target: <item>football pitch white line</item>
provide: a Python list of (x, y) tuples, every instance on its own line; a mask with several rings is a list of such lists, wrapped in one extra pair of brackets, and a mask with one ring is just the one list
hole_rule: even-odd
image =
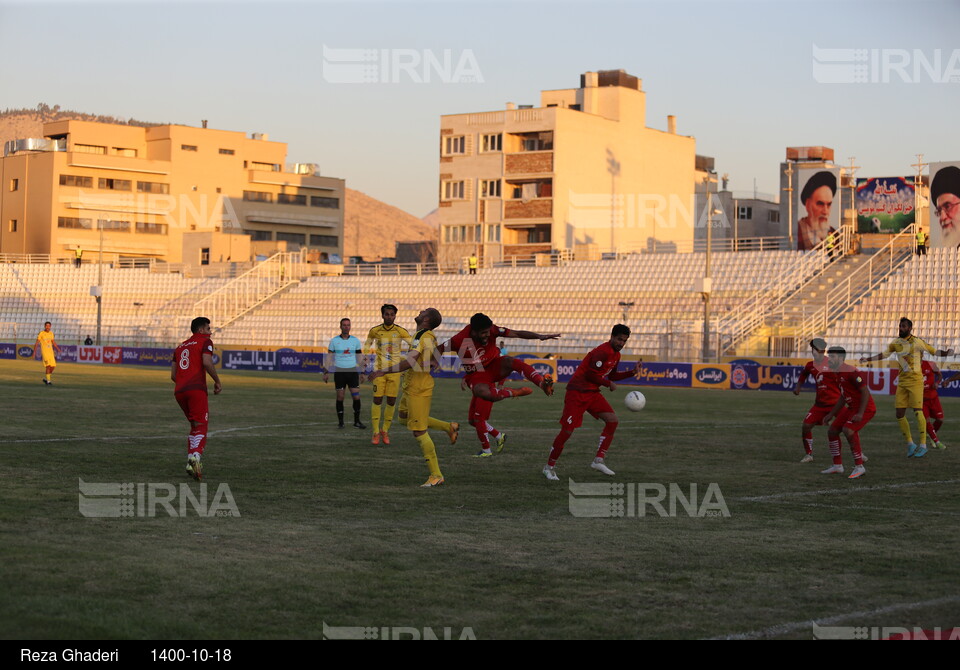
[(865, 487), (854, 487), (839, 489), (823, 489), (814, 491), (790, 492), (766, 495), (735, 498), (730, 500), (737, 502), (763, 502), (781, 500), (792, 498), (807, 497), (834, 494), (850, 494), (890, 490), (923, 486), (946, 485), (960, 483), (960, 479), (952, 479), (950, 480), (941, 480), (888, 484)]
[(903, 508), (893, 508), (857, 505), (840, 507), (833, 505), (822, 503), (806, 503), (790, 500), (766, 500), (765, 503), (770, 504), (782, 504), (816, 508), (827, 508), (837, 510), (841, 509), (845, 511), (853, 510), (874, 511), (891, 512), (903, 514), (925, 514), (955, 516), (960, 516), (960, 512), (956, 512), (933, 510), (923, 510)]
[(896, 604), (872, 610), (847, 613), (825, 618), (806, 621), (783, 623), (760, 630), (719, 636), (711, 639), (720, 640), (736, 640), (759, 639), (792, 633), (801, 630), (810, 629), (812, 634), (813, 623), (819, 626), (838, 624), (853, 619), (858, 619), (924, 607), (930, 607), (960, 602), (960, 596), (955, 595), (931, 600)]
[[(65, 438), (37, 438), (0, 441), (0, 444), (39, 443), (75, 442), (94, 441), (100, 442), (109, 441), (164, 440), (184, 438), (184, 433), (178, 433), (174, 435), (154, 435), (120, 436), (69, 437)], [(209, 437), (234, 432), (289, 427), (300, 427), (324, 425), (318, 422), (304, 423), (274, 424), (227, 428), (207, 432)]]

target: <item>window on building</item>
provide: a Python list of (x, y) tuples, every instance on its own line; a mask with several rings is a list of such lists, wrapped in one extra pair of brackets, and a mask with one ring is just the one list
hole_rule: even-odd
[(552, 197), (552, 181), (544, 181), (540, 182), (528, 182), (512, 185), (512, 195), (513, 199), (528, 200), (539, 198), (548, 198)]
[(18, 226), (18, 220), (14, 219), (10, 219), (12, 220), (9, 220), (9, 232), (14, 233), (12, 232), (17, 232)]
[(501, 241), (500, 232), (500, 224), (494, 225), (487, 225), (487, 242), (493, 242), (497, 243)]
[(521, 141), (521, 151), (544, 151), (553, 149), (553, 130), (533, 133), (523, 133), (518, 135)]
[(501, 197), (501, 180), (483, 180), (481, 184), (481, 193), (482, 197), (491, 198), (497, 198)]
[(64, 217), (58, 217), (58, 228), (85, 229), (93, 229), (92, 219), (86, 218)]
[(219, 154), (224, 155), (235, 155), (235, 150), (231, 149), (220, 148), (219, 150)]
[(117, 220), (107, 219), (109, 220), (100, 219), (98, 222), (99, 229), (121, 232), (129, 232), (131, 227), (130, 221)]
[(482, 137), (482, 152), (497, 152), (502, 151), (502, 136), (501, 132), (496, 134), (484, 134)]
[(200, 248), (200, 265), (210, 265), (210, 248)]
[(196, 145), (181, 144), (181, 150), (184, 151), (197, 152), (198, 150), (198, 146)]
[(279, 164), (268, 163), (262, 162), (252, 161), (252, 169), (256, 170), (273, 171), (280, 171), (280, 167)]
[(137, 192), (163, 194), (169, 194), (169, 184), (154, 182), (137, 181)]
[(461, 181), (451, 181), (443, 183), (443, 200), (461, 200), (465, 198), (465, 182)]
[(60, 174), (59, 181), (60, 185), (65, 186), (72, 186), (92, 188), (93, 186), (93, 178), (88, 176), (81, 176), (65, 174)]
[(137, 150), (132, 148), (113, 147), (111, 151), (114, 155), (122, 156), (127, 157), (132, 157), (136, 158), (138, 154)]
[(449, 136), (444, 138), (444, 155), (461, 155), (465, 154), (466, 140), (465, 136)]
[(112, 179), (100, 178), (98, 182), (98, 187), (101, 189), (123, 191), (130, 191), (132, 187), (132, 183), (131, 180)]
[(551, 225), (538, 225), (528, 230), (527, 243), (535, 244), (538, 243), (547, 243), (551, 242)]
[(778, 210), (768, 210), (768, 223), (779, 223), (780, 219)]
[(9, 190), (12, 191), (17, 191), (19, 187), (19, 179), (11, 179), (10, 182), (10, 186)]
[(738, 218), (741, 220), (752, 220), (752, 207), (740, 206), (738, 209)]
[(272, 231), (256, 230), (250, 230), (249, 233), (252, 241), (273, 241)]
[(306, 234), (295, 233), (277, 232), (276, 237), (277, 241), (285, 241), (292, 244), (303, 246), (306, 244)]
[(317, 246), (322, 247), (337, 247), (339, 242), (338, 236), (332, 235), (310, 235), (310, 246), (313, 247)]
[(289, 204), (307, 206), (307, 196), (305, 195), (281, 193), (277, 195), (277, 202), (280, 204)]
[(106, 155), (107, 151), (105, 146), (90, 145), (82, 144), (74, 144), (73, 149), (75, 152), (97, 154), (102, 155)]
[(273, 203), (273, 194), (268, 192), (250, 191), (243, 191), (243, 200), (248, 201)]
[(311, 206), (316, 207), (339, 209), (339, 199), (337, 198), (320, 196), (311, 196), (310, 201)]
[(145, 234), (168, 235), (168, 225), (166, 224), (143, 222), (136, 222), (136, 232), (139, 234)]

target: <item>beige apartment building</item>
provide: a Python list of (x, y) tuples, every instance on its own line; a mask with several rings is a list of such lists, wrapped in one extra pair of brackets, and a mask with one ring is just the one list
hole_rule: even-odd
[(484, 265), (512, 257), (567, 250), (586, 258), (610, 251), (629, 251), (651, 248), (654, 242), (692, 245), (697, 217), (695, 211), (695, 139), (677, 134), (675, 119), (669, 116), (666, 131), (646, 127), (646, 96), (638, 78), (618, 70), (584, 73), (579, 89), (541, 91), (540, 107), (508, 105), (501, 111), (447, 115), (441, 116), (439, 197), (441, 229), (440, 262), (451, 265), (475, 252)]
[(314, 164), (285, 166), (287, 144), (269, 141), (266, 135), (173, 125), (138, 127), (81, 121), (61, 121), (44, 124), (43, 137), (8, 141), (0, 166), (0, 254), (49, 254), (52, 259), (74, 259), (77, 247), (83, 250), (83, 260), (95, 260), (102, 244), (105, 259), (150, 258), (193, 266), (252, 260), (255, 255), (304, 249), (312, 259), (339, 261), (343, 248), (344, 180), (317, 175)]

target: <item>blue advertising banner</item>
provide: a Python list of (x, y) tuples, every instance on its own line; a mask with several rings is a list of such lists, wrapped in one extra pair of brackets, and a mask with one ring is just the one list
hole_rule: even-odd
[(166, 366), (170, 366), (174, 349), (156, 348), (122, 347), (122, 364), (133, 365)]
[(0, 359), (17, 359), (16, 348), (16, 343), (0, 343)]
[[(640, 370), (640, 379), (631, 378), (623, 380), (617, 384), (635, 385), (681, 387), (688, 388), (692, 386), (693, 370), (693, 365), (689, 363), (642, 363)], [(632, 369), (636, 365), (632, 362), (619, 364), (618, 369), (622, 371)]]
[(319, 353), (310, 353), (298, 352), (292, 349), (287, 348), (276, 351), (276, 362), (278, 370), (284, 372), (310, 372), (317, 373), (322, 372), (324, 365), (325, 354)]
[(223, 369), (244, 370), (271, 371), (277, 370), (277, 352), (250, 351), (238, 350), (229, 350), (223, 352)]

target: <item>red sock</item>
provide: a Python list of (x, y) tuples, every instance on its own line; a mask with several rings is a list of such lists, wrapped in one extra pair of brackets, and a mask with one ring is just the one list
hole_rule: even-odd
[(514, 396), (514, 389), (510, 388), (502, 388), (490, 387), (491, 394), (495, 397), (489, 402), (495, 402), (506, 398), (510, 398)]
[(191, 430), (188, 440), (188, 456), (195, 454), (202, 456), (205, 448), (207, 436), (207, 427), (205, 424)]
[(812, 431), (807, 431), (802, 434), (803, 446), (805, 451), (808, 455), (812, 453), (813, 438)]
[(554, 440), (552, 448), (548, 458), (547, 465), (550, 467), (554, 467), (562, 452), (565, 444), (572, 434), (565, 431), (560, 431)]
[(609, 448), (618, 425), (618, 422), (609, 422), (611, 423), (606, 423), (602, 431), (596, 456), (598, 458), (605, 458), (606, 453)]
[(484, 428), (487, 434), (488, 434), (495, 439), (500, 435), (500, 432), (487, 422), (484, 422)]
[(490, 445), (487, 436), (485, 424), (478, 423), (475, 425), (475, 429), (483, 449), (488, 450), (490, 449)]
[[(937, 431), (943, 423), (941, 422), (937, 422), (932, 421), (930, 417), (925, 414), (925, 417), (927, 421), (926, 426), (926, 431), (928, 435), (929, 435), (933, 442), (938, 442)], [(936, 423), (939, 423), (940, 425), (936, 425)]]
[(512, 362), (512, 370), (518, 372), (522, 373), (525, 378), (538, 386), (540, 385), (544, 377), (532, 367), (521, 360), (513, 357)]
[(863, 463), (862, 450), (860, 442), (859, 433), (855, 431), (852, 436), (848, 436), (848, 441), (850, 444), (854, 459), (855, 465), (862, 465)]
[(842, 465), (841, 448), (840, 439), (839, 435), (835, 436), (830, 435), (828, 439), (829, 449), (832, 456), (834, 465)]

